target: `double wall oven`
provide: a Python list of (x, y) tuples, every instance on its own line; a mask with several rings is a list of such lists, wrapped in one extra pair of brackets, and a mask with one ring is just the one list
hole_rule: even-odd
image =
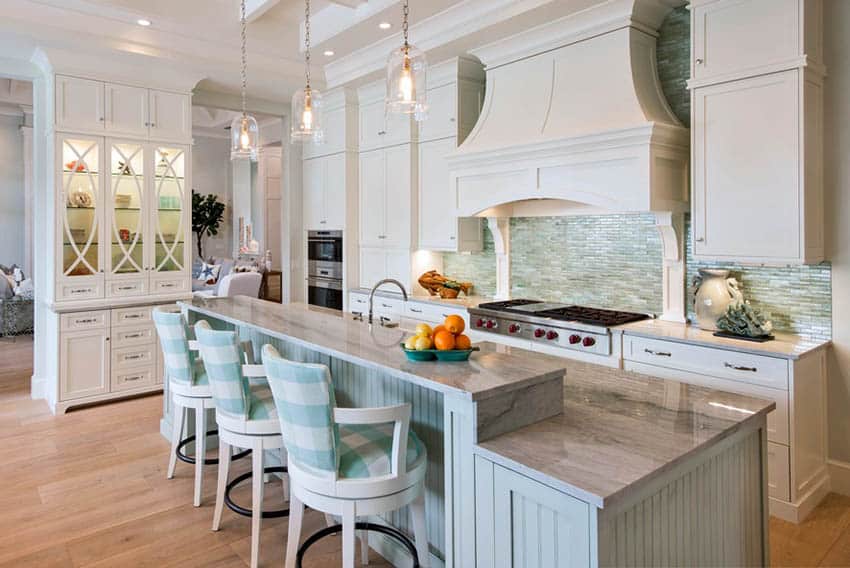
[(342, 231), (308, 231), (308, 304), (340, 310), (343, 308), (343, 240)]

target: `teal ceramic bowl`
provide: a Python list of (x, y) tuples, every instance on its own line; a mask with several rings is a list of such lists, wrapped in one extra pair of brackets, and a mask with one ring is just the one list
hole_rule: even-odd
[(480, 350), (477, 346), (467, 350), (455, 350), (443, 351), (434, 349), (417, 351), (418, 350), (407, 350), (402, 343), (401, 347), (410, 361), (429, 361), (436, 360), (448, 362), (459, 362), (468, 360), (472, 352)]

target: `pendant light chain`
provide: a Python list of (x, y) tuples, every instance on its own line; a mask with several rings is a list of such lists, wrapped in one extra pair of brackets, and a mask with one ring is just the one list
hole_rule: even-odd
[(247, 30), (246, 7), (246, 0), (241, 0), (241, 83), (242, 111), (243, 117), (247, 117)]
[(310, 44), (311, 40), (310, 33), (310, 0), (306, 0), (305, 5), (305, 55), (306, 77), (306, 89), (309, 93), (310, 87), (310, 79), (311, 81), (310, 68), (311, 57)]
[(403, 25), (402, 27), (404, 39), (404, 45), (406, 52), (409, 47), (409, 29), (408, 25), (409, 13), (409, 7), (408, 0), (405, 0), (403, 7)]

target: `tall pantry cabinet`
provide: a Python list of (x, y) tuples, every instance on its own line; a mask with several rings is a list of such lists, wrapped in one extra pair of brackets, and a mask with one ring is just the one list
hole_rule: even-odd
[(44, 394), (54, 411), (63, 412), (71, 406), (163, 389), (162, 363), (151, 315), (152, 307), (191, 297), (191, 94), (56, 74), (55, 79), (53, 144), (55, 204), (50, 219), (54, 244), (48, 269), (55, 285), (49, 292), (49, 328), (38, 333), (54, 345), (46, 351), (56, 355), (55, 377), (47, 377)]

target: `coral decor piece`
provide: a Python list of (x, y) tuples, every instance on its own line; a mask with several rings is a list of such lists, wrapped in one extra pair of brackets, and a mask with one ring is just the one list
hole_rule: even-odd
[(445, 299), (456, 299), (460, 292), (468, 295), (473, 286), (472, 282), (460, 282), (440, 275), (437, 271), (433, 270), (425, 273), (418, 279), (419, 284), (432, 296), (437, 295)]
[(738, 301), (729, 305), (725, 314), (718, 319), (717, 324), (718, 329), (729, 334), (749, 338), (769, 338), (773, 329), (772, 323), (757, 309), (751, 306), (748, 301)]

